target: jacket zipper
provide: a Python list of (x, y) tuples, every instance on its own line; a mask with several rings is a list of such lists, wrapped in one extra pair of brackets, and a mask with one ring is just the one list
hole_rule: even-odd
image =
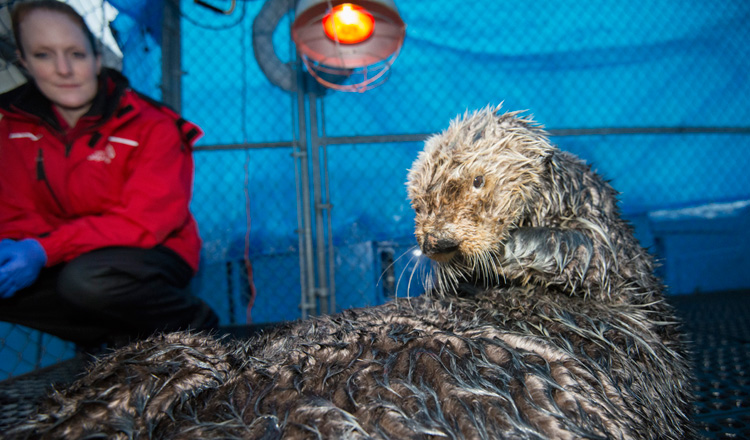
[(60, 210), (63, 214), (65, 211), (63, 207), (55, 193), (52, 188), (46, 176), (44, 165), (43, 150), (40, 148), (38, 151), (38, 155), (36, 161), (37, 181), (43, 181), (48, 189), (53, 199)]

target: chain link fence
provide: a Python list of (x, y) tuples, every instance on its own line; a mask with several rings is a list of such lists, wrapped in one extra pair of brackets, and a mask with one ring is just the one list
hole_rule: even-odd
[[(194, 291), (217, 309), (223, 325), (245, 324), (250, 290), (245, 260), (251, 261), (257, 295), (252, 306), (252, 323), (278, 322), (351, 307), (383, 303), (393, 296), (420, 295), (428, 267), (415, 250), (412, 234), (413, 216), (406, 197), (405, 176), (425, 137), (443, 129), (461, 112), (503, 102), (507, 110), (526, 109), (549, 130), (555, 143), (587, 160), (621, 192), (622, 210), (633, 222), (640, 240), (662, 259), (662, 273), (675, 293), (748, 285), (746, 275), (723, 277), (725, 283), (699, 284), (714, 266), (747, 264), (746, 200), (750, 200), (750, 106), (750, 54), (744, 47), (750, 39), (750, 5), (743, 1), (712, 1), (687, 4), (676, 0), (621, 2), (515, 2), (484, 0), (472, 2), (405, 0), (395, 2), (407, 27), (407, 38), (385, 84), (361, 94), (324, 91), (302, 71), (289, 30), (294, 17), (293, 0), (208, 1), (221, 13), (193, 1), (142, 2), (112, 1), (120, 13), (110, 27), (124, 57), (120, 67), (138, 90), (179, 107), (185, 117), (199, 124), (206, 132), (195, 151), (196, 171), (192, 206), (204, 242), (201, 267), (193, 283)], [(0, 377), (16, 375), (72, 355), (73, 346), (30, 330), (0, 323)], [(260, 17), (272, 3), (287, 9), (269, 35), (276, 59), (271, 64), (253, 49)], [(294, 92), (274, 85), (267, 76), (269, 65), (291, 76)], [(685, 241), (694, 240), (703, 252), (673, 257)], [(696, 217), (690, 208), (713, 205), (712, 214)], [(694, 220), (687, 230), (678, 226), (685, 218)], [(102, 2), (91, 5), (99, 16)], [(718, 230), (710, 218), (723, 220)]]

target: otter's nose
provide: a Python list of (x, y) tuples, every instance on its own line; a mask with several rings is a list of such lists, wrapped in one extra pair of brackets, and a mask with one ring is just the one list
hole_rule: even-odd
[(450, 254), (458, 250), (459, 242), (456, 240), (448, 238), (437, 237), (432, 234), (427, 234), (422, 245), (422, 250), (427, 256), (432, 257), (441, 254)]

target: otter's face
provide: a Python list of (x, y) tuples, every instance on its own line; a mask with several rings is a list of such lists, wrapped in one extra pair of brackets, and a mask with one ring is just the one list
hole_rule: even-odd
[(515, 113), (498, 116), (488, 108), (459, 120), (454, 120), (447, 130), (427, 140), (425, 148), (414, 163), (408, 177), (408, 192), (415, 214), (415, 236), (423, 253), (437, 262), (465, 267), (471, 270), (491, 263), (502, 250), (502, 243), (510, 229), (519, 224), (529, 210), (531, 201), (537, 199), (544, 163), (552, 148), (541, 131), (526, 120), (516, 118)]
[(412, 207), (415, 211), (415, 234), (418, 244), (425, 255), (439, 262), (450, 262), (454, 257), (477, 255), (487, 252), (496, 247), (506, 225), (513, 221), (505, 213), (498, 213), (504, 217), (496, 219), (493, 214), (498, 211), (494, 193), (498, 185), (497, 179), (477, 164), (471, 164), (475, 166), (463, 167), (463, 172), (448, 178), (440, 186), (428, 185), (424, 192), (411, 192)]

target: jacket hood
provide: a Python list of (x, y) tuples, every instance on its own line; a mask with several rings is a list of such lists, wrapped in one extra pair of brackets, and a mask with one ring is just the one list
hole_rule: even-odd
[[(33, 79), (29, 78), (26, 83), (14, 89), (0, 95), (0, 112), (10, 115), (16, 115), (45, 122), (58, 131), (60, 127), (58, 121), (53, 112), (50, 100), (42, 94)], [(129, 82), (126, 77), (116, 70), (109, 68), (103, 67), (100, 73), (98, 91), (90, 109), (83, 117), (92, 117), (107, 120), (113, 115), (123, 94), (129, 87)]]

